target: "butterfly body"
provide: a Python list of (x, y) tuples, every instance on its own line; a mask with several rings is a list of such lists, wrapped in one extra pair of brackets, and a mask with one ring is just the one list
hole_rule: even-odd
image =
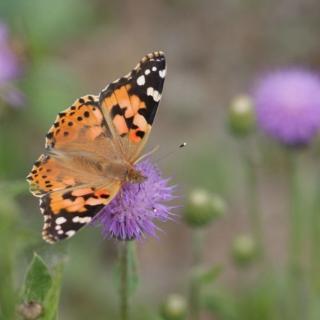
[(53, 125), (46, 136), (46, 151), (35, 163), (27, 179), (30, 185), (30, 190), (35, 196), (40, 197), (40, 208), (45, 220), (42, 236), (45, 240), (51, 243), (73, 236), (80, 228), (88, 224), (97, 213), (114, 198), (121, 189), (124, 183), (142, 183), (146, 178), (135, 167), (136, 163), (149, 135), (161, 95), (166, 70), (164, 54), (160, 52), (155, 52), (145, 56), (135, 68), (127, 75), (113, 82), (103, 89), (99, 96), (91, 95), (84, 96), (76, 100), (71, 107), (59, 113)]

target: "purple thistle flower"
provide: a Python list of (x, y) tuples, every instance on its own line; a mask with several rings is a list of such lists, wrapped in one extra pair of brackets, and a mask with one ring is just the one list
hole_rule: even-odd
[(282, 143), (291, 146), (304, 145), (308, 144), (317, 133), (320, 126), (320, 78), (314, 73), (301, 69), (289, 69), (271, 73), (267, 75), (259, 82), (254, 91), (254, 97), (256, 108), (258, 124), (266, 133), (278, 140)]
[(24, 95), (11, 83), (15, 80), (21, 75), (21, 66), (16, 55), (13, 51), (10, 45), (9, 31), (6, 25), (0, 22), (0, 98), (6, 103), (14, 107), (19, 107), (23, 105), (24, 101)]
[(6, 25), (0, 22), (0, 85), (6, 83), (15, 79), (19, 75), (20, 71), (18, 64), (17, 58), (13, 52), (10, 46), (8, 29)]
[(174, 207), (165, 204), (174, 198), (173, 191), (175, 187), (168, 184), (169, 179), (163, 179), (158, 168), (153, 165), (150, 161), (146, 160), (136, 165), (136, 168), (147, 178), (142, 184), (133, 184), (129, 183), (125, 184), (114, 199), (107, 206), (106, 205), (94, 219), (92, 223), (96, 225), (101, 225), (104, 236), (116, 238), (120, 240), (125, 240), (140, 239), (147, 235), (155, 236), (158, 228), (155, 224), (155, 220), (167, 221), (171, 215), (170, 210)]

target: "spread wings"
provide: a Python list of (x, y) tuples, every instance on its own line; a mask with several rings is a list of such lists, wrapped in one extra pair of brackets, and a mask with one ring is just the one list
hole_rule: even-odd
[[(95, 215), (116, 196), (121, 187), (123, 172), (127, 165), (133, 165), (138, 158), (148, 138), (161, 96), (166, 72), (165, 59), (162, 52), (155, 52), (144, 57), (136, 67), (127, 75), (111, 83), (101, 92), (100, 96), (88, 95), (76, 100), (73, 105), (59, 114), (46, 136), (46, 154), (41, 156), (35, 163), (27, 179), (30, 185), (30, 190), (35, 196), (40, 197), (40, 209), (44, 217), (43, 238), (50, 243), (73, 236), (80, 228), (88, 224)], [(118, 163), (119, 173), (106, 172), (105, 168), (113, 168), (112, 163)]]

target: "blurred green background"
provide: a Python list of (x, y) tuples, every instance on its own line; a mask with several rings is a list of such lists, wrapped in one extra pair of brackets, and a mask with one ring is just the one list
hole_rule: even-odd
[[(15, 84), (25, 96), (25, 105), (16, 109), (5, 104), (0, 104), (0, 174), (1, 256), (7, 262), (0, 271), (2, 301), (8, 299), (7, 305), (11, 303), (8, 283), (13, 280), (13, 291), (21, 286), (26, 268), (35, 250), (49, 263), (61, 255), (67, 257), (63, 279), (59, 319), (116, 319), (117, 305), (117, 292), (114, 285), (113, 270), (116, 253), (114, 241), (103, 239), (98, 228), (88, 227), (68, 242), (50, 246), (41, 240), (42, 219), (37, 202), (27, 191), (27, 184), (24, 180), (34, 162), (44, 149), (44, 136), (58, 113), (69, 106), (77, 98), (88, 93), (97, 93), (108, 83), (131, 70), (145, 53), (161, 49), (166, 53), (168, 70), (163, 96), (147, 149), (159, 145), (160, 149), (154, 158), (161, 157), (184, 141), (188, 142), (188, 147), (158, 163), (164, 174), (173, 177), (173, 182), (178, 185), (177, 193), (182, 196), (178, 204), (185, 204), (189, 191), (199, 186), (223, 197), (227, 204), (227, 214), (212, 224), (206, 231), (204, 258), (206, 264), (219, 264), (223, 269), (215, 284), (208, 289), (207, 303), (201, 319), (289, 319), (281, 308), (286, 292), (283, 275), (287, 253), (287, 161), (282, 149), (259, 134), (249, 139), (236, 139), (229, 133), (226, 123), (230, 103), (237, 95), (249, 92), (260, 73), (274, 68), (296, 64), (320, 69), (320, 3), (315, 0), (260, 0), (197, 1), (193, 0), (132, 1), (74, 0), (1, 0), (0, 5), (0, 20), (9, 26), (13, 49), (19, 57), (22, 73)], [(183, 209), (177, 209), (177, 221), (163, 224), (159, 239), (149, 238), (138, 243), (140, 286), (133, 299), (132, 310), (134, 319), (156, 319), (154, 312), (169, 293), (176, 292), (183, 294), (187, 292), (190, 266), (192, 262), (191, 230), (178, 218)], [(258, 188), (267, 261), (241, 269), (232, 260), (232, 244), (237, 235), (250, 233), (248, 217), (244, 155), (248, 148), (258, 159)], [(300, 175), (304, 212), (312, 214), (315, 198), (318, 150), (314, 147), (302, 154)], [(320, 276), (302, 288), (302, 299), (307, 300), (302, 319), (320, 319), (320, 303), (317, 295), (309, 296), (308, 285), (320, 280)], [(311, 226), (305, 221), (304, 228), (306, 234)], [(316, 302), (308, 305), (313, 298)], [(307, 251), (305, 261), (309, 259)]]

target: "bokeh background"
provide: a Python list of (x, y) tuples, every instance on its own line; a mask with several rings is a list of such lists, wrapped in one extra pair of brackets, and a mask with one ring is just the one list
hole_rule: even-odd
[[(162, 224), (158, 239), (150, 238), (138, 243), (140, 286), (133, 299), (132, 310), (134, 319), (157, 319), (153, 314), (171, 292), (187, 295), (190, 267), (192, 263), (192, 231), (180, 218), (189, 193), (196, 188), (203, 188), (222, 197), (227, 205), (226, 214), (205, 229), (204, 262), (208, 265), (221, 265), (222, 271), (215, 283), (206, 289), (211, 299), (201, 319), (286, 319), (281, 306), (286, 293), (284, 277), (287, 254), (288, 206), (287, 162), (284, 150), (277, 144), (258, 132), (248, 139), (238, 139), (229, 132), (227, 124), (229, 106), (236, 97), (250, 92), (257, 78), (266, 71), (293, 65), (305, 66), (317, 70), (320, 65), (320, 3), (315, 0), (301, 0), (267, 1), (247, 0), (199, 1), (193, 0), (129, 1), (77, 0), (10, 0), (0, 2), (0, 19), (10, 30), (10, 45), (18, 58), (20, 71), (13, 85), (23, 95), (17, 105), (3, 102), (0, 106), (0, 178), (1, 184), (0, 207), (3, 218), (0, 250), (9, 263), (2, 268), (0, 277), (3, 294), (6, 281), (13, 279), (15, 290), (21, 286), (26, 268), (34, 250), (50, 261), (61, 255), (66, 256), (60, 308), (60, 319), (116, 319), (117, 297), (113, 276), (116, 250), (114, 241), (103, 239), (98, 228), (88, 227), (67, 243), (50, 246), (41, 241), (42, 220), (36, 199), (29, 194), (24, 179), (34, 162), (44, 149), (44, 136), (58, 113), (69, 106), (76, 98), (88, 93), (97, 93), (109, 82), (128, 72), (145, 54), (154, 50), (162, 50), (166, 53), (168, 70), (163, 96), (147, 149), (159, 145), (160, 149), (153, 158), (157, 159), (177, 148), (180, 143), (186, 141), (189, 146), (158, 162), (164, 175), (171, 176), (180, 197), (176, 221)], [(262, 219), (265, 260), (242, 267), (238, 266), (232, 254), (233, 243), (239, 235), (250, 235), (246, 170), (243, 153), (248, 150), (259, 160), (257, 167), (259, 207)], [(307, 214), (313, 210), (315, 196), (318, 152), (316, 146), (302, 153), (299, 173), (302, 184), (303, 212)], [(319, 319), (320, 302), (311, 305), (307, 289), (303, 286), (303, 297), (307, 300), (303, 319)], [(311, 226), (305, 221), (305, 235)]]

